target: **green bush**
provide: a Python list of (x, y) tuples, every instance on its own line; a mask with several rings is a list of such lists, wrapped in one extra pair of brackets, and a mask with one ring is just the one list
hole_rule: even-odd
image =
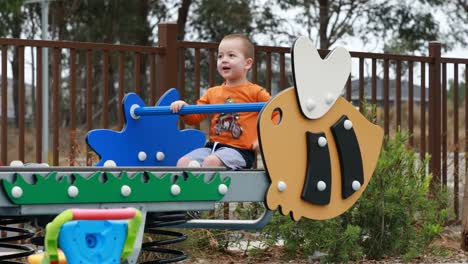
[(350, 210), (341, 216), (327, 221), (317, 221), (302, 219), (296, 223), (291, 221), (289, 217), (276, 214), (272, 221), (263, 231), (270, 245), (277, 243), (280, 239), (284, 240), (284, 249), (285, 257), (310, 256), (317, 252), (325, 253), (325, 261), (342, 262), (364, 258), (371, 259), (378, 259), (388, 256), (404, 256), (407, 260), (416, 257), (424, 252), (429, 244), (442, 230), (444, 221), (448, 218), (448, 205), (447, 192), (442, 190), (435, 194), (430, 194), (429, 189), (430, 175), (426, 173), (428, 159), (421, 161), (416, 153), (406, 147), (407, 137), (398, 132), (393, 138), (385, 140), (375, 172), (364, 194)]
[(448, 205), (447, 192), (442, 190), (434, 194), (430, 194), (429, 187), (431, 176), (426, 173), (428, 158), (420, 162), (419, 155), (408, 149), (405, 144), (407, 138), (398, 132), (393, 139), (386, 141), (371, 183), (363, 196), (354, 209), (350, 212), (354, 223), (362, 228), (366, 239), (361, 243), (368, 258), (379, 259), (386, 255), (403, 255), (407, 258), (415, 257), (425, 249), (429, 243), (442, 231), (443, 225), (448, 216)]

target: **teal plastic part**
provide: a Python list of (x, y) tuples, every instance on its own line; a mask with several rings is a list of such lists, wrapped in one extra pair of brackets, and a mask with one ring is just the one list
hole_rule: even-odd
[(79, 220), (65, 223), (60, 230), (59, 239), (59, 245), (66, 257), (68, 264), (114, 264), (119, 263), (126, 238), (127, 232), (127, 221), (117, 220)]

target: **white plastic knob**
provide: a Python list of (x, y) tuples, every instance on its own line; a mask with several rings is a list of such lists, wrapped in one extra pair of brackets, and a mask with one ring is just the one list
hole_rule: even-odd
[(202, 165), (198, 162), (199, 161), (193, 160), (189, 162), (188, 167), (195, 168), (200, 168), (201, 166)]
[(317, 183), (317, 187), (318, 191), (324, 191), (326, 188), (327, 187), (325, 182), (324, 181), (320, 181)]
[(14, 160), (10, 162), (10, 166), (13, 167), (23, 167), (24, 165), (22, 161), (18, 160)]
[(71, 198), (75, 198), (79, 193), (79, 189), (75, 186), (73, 186), (73, 185), (69, 187), (67, 191), (68, 192), (68, 196)]
[(224, 195), (228, 192), (228, 187), (224, 184), (220, 184), (218, 188), (218, 190), (219, 194)]
[(325, 137), (319, 137), (318, 141), (318, 145), (321, 147), (325, 147), (327, 145), (327, 141)]
[(171, 193), (173, 196), (177, 196), (181, 193), (181, 189), (180, 186), (176, 185), (178, 184), (173, 184), (171, 187)]
[(344, 125), (344, 127), (346, 130), (350, 130), (353, 126), (352, 122), (349, 120), (345, 120)]
[(334, 94), (328, 93), (326, 96), (325, 102), (329, 105), (333, 103), (335, 98), (333, 95)]
[(157, 152), (156, 154), (156, 158), (159, 162), (160, 161), (164, 160), (165, 156), (166, 155), (162, 152)]
[(316, 105), (315, 101), (311, 98), (307, 99), (306, 103), (306, 107), (308, 111), (311, 111), (315, 109)]
[(130, 195), (132, 191), (132, 189), (127, 185), (123, 185), (121, 188), (121, 192), (122, 196), (126, 197), (130, 196)]
[(361, 186), (360, 182), (355, 180), (355, 181), (352, 182), (352, 188), (354, 191), (358, 191), (361, 187)]
[(279, 192), (284, 192), (287, 188), (287, 184), (283, 181), (279, 181), (277, 185), (277, 188)]
[(143, 161), (146, 160), (147, 156), (147, 155), (144, 151), (140, 151), (138, 154), (138, 157), (139, 161)]
[(16, 186), (12, 188), (12, 195), (14, 198), (18, 198), (22, 197), (23, 193), (23, 191), (21, 187)]
[(106, 160), (103, 165), (105, 167), (117, 167), (117, 163), (116, 165), (115, 161), (111, 160)]

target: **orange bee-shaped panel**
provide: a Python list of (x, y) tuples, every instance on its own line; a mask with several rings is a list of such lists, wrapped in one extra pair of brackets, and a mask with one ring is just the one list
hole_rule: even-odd
[[(336, 96), (332, 99), (326, 89), (315, 89), (323, 94), (323, 98), (308, 91), (298, 92), (298, 83), (303, 90), (309, 86), (320, 85), (326, 88), (331, 84), (325, 78), (327, 74), (316, 73), (312, 81), (303, 80), (315, 74), (298, 73), (299, 68), (307, 67), (303, 62), (299, 63), (293, 56), (295, 83), (296, 87), (284, 90), (271, 99), (262, 110), (259, 116), (258, 127), (261, 152), (265, 169), (271, 181), (266, 198), (266, 203), (269, 209), (276, 210), (279, 206), (283, 215), (290, 213), (294, 221), (304, 217), (312, 219), (327, 219), (335, 217), (345, 212), (357, 201), (367, 186), (377, 163), (383, 139), (383, 130), (370, 122), (351, 104), (339, 95), (339, 88), (330, 89)], [(331, 85), (342, 85), (341, 90), (347, 78), (345, 69), (338, 78), (344, 83), (341, 84), (334, 79)], [(311, 58), (310, 64), (322, 63), (321, 59)], [(297, 94), (314, 98), (300, 100)], [(318, 107), (307, 105), (311, 102), (317, 102)], [(333, 69), (331, 65), (327, 65), (328, 70)], [(320, 105), (322, 98), (326, 102)], [(298, 55), (304, 56), (293, 50)]]

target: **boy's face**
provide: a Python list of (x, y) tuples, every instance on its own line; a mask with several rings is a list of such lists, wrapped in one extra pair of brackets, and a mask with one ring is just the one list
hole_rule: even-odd
[(251, 68), (253, 60), (252, 58), (247, 58), (244, 54), (245, 45), (241, 39), (234, 39), (221, 40), (218, 50), (217, 68), (220, 75), (226, 80), (227, 84), (238, 84), (237, 81), (245, 81), (248, 70)]

